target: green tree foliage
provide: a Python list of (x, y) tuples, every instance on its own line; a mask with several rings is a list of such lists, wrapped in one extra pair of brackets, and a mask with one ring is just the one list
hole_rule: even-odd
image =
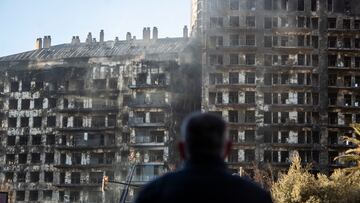
[(350, 142), (354, 144), (356, 146), (352, 149), (350, 149), (346, 151), (344, 155), (341, 155), (335, 158), (342, 161), (347, 162), (351, 164), (353, 164), (356, 166), (346, 169), (351, 172), (355, 171), (360, 170), (360, 124), (353, 124), (352, 127), (354, 129), (355, 133), (355, 137), (351, 137), (345, 136), (342, 137), (344, 141)]
[(292, 163), (288, 173), (282, 174), (278, 181), (272, 186), (271, 191), (275, 203), (356, 203), (360, 202), (360, 170), (354, 171), (350, 174), (347, 170), (339, 169), (335, 170), (333, 174), (329, 177), (322, 174), (314, 175), (309, 172), (309, 166), (305, 167), (301, 167), (301, 161), (298, 155), (292, 158)]
[(360, 203), (360, 140), (358, 139), (360, 136), (360, 125), (354, 125), (353, 127), (358, 137), (344, 137), (343, 140), (351, 142), (355, 145), (355, 148), (346, 151), (345, 154), (335, 158), (345, 162), (355, 163), (353, 167), (335, 170), (330, 177), (321, 174), (314, 175), (309, 172), (310, 166), (302, 167), (300, 159), (298, 155), (292, 158), (292, 163), (289, 170), (286, 174), (282, 174), (277, 182), (272, 185), (271, 192), (275, 203)]

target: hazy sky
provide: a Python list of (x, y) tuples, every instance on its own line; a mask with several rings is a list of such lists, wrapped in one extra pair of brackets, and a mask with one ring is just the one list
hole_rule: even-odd
[(112, 40), (117, 36), (121, 39), (125, 38), (126, 32), (130, 31), (134, 35), (138, 38), (142, 38), (142, 31), (143, 27), (152, 27), (157, 26), (159, 29), (159, 37), (171, 37), (182, 36), (182, 29), (184, 25), (188, 25), (190, 21), (190, 9), (191, 5), (190, 0), (0, 0), (0, 20), (1, 24), (0, 35), (0, 56), (14, 54), (34, 49), (36, 38), (46, 35), (51, 35), (53, 44), (69, 43), (74, 35), (80, 36), (81, 41), (84, 41), (88, 32), (92, 32), (93, 37), (99, 38), (99, 33), (102, 28), (105, 32), (105, 40)]

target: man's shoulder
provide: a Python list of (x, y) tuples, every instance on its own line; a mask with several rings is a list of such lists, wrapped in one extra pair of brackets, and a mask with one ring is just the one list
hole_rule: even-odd
[(167, 183), (172, 180), (177, 179), (181, 176), (183, 176), (184, 173), (181, 169), (180, 171), (170, 172), (163, 175), (151, 181), (147, 184), (145, 188), (150, 188), (159, 186), (165, 184), (163, 183)]
[[(206, 181), (202, 181), (201, 185), (205, 188), (198, 188), (201, 194), (208, 193), (213, 190), (214, 190), (214, 187), (209, 187), (203, 185), (212, 182), (208, 185), (212, 185), (214, 180), (218, 184), (215, 188), (216, 188), (218, 196), (222, 194), (227, 194), (227, 198), (234, 200), (240, 199), (255, 202), (271, 203), (271, 198), (268, 192), (264, 190), (259, 186), (251, 181), (239, 176), (232, 175), (229, 173), (222, 171), (215, 176), (209, 177)], [(136, 202), (137, 203), (158, 202), (162, 202), (163, 198), (172, 196), (177, 196), (180, 190), (181, 194), (184, 194), (184, 191), (189, 190), (190, 193), (198, 183), (197, 173), (194, 174), (193, 171), (185, 170), (179, 170), (179, 171), (168, 173), (152, 181), (145, 186), (141, 191)], [(193, 183), (195, 184), (188, 184)]]
[(163, 185), (163, 184), (168, 182), (169, 180), (174, 179), (180, 174), (180, 171), (176, 171), (178, 172), (170, 172), (163, 175), (151, 181), (145, 185), (144, 190), (147, 189), (156, 188), (161, 185)]
[(151, 181), (144, 186), (139, 193), (135, 202), (138, 203), (156, 202), (160, 202), (158, 198), (161, 198), (161, 194), (163, 189), (166, 188), (165, 184), (167, 183), (178, 176), (179, 172), (172, 172), (165, 174)]

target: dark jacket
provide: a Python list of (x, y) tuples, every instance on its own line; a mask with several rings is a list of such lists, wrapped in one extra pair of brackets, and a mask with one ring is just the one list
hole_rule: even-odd
[(222, 203), (271, 203), (272, 201), (270, 195), (258, 186), (255, 184), (238, 176), (235, 176), (229, 173), (224, 162), (221, 159), (216, 161), (200, 163), (187, 163), (183, 169), (177, 172), (167, 174), (160, 178), (153, 181), (144, 187), (136, 199), (135, 203), (209, 203), (213, 202)]

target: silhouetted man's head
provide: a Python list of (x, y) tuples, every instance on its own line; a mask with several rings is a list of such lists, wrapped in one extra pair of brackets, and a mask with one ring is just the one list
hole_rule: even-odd
[(179, 146), (180, 151), (182, 158), (187, 159), (212, 158), (216, 157), (225, 158), (225, 157), (230, 149), (231, 145), (227, 138), (225, 132), (226, 128), (226, 124), (221, 117), (213, 114), (207, 113), (193, 113), (185, 119), (182, 125), (181, 132), (183, 139)]

